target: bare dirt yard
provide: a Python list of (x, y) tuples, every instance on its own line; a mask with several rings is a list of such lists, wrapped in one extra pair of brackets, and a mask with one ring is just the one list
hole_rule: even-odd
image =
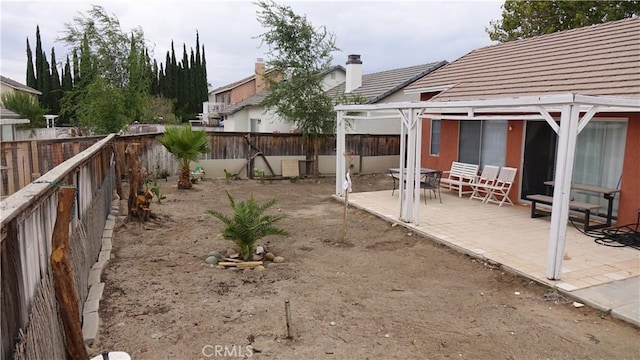
[[(203, 180), (191, 190), (177, 190), (175, 181), (159, 182), (166, 197), (162, 204), (152, 203), (151, 210), (161, 221), (142, 224), (118, 220), (113, 240), (114, 256), (102, 277), (107, 286), (100, 307), (101, 328), (90, 355), (106, 350), (127, 351), (134, 360), (239, 358), (280, 359), (640, 359), (640, 330), (590, 307), (574, 308), (571, 301), (543, 286), (468, 257), (355, 208), (349, 208), (347, 242), (340, 242), (344, 205), (333, 199), (335, 177), (316, 179), (267, 181), (264, 185), (256, 180)], [(253, 194), (260, 203), (275, 197), (278, 203), (267, 212), (287, 215), (278, 225), (290, 233), (289, 237), (269, 237), (260, 242), (277, 255), (285, 257), (285, 263), (267, 263), (265, 271), (220, 269), (205, 263), (206, 254), (214, 250), (225, 253), (234, 243), (221, 237), (222, 222), (204, 213), (208, 208), (231, 214), (225, 190), (241, 201)], [(354, 191), (390, 190), (391, 180), (385, 175), (366, 175), (353, 177)], [(289, 299), (294, 339), (286, 339), (285, 301)], [(121, 200), (121, 214), (126, 214), (126, 201)]]

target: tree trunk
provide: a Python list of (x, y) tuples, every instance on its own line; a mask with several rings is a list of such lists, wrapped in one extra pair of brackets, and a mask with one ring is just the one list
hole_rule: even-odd
[(191, 181), (191, 170), (187, 168), (187, 169), (182, 169), (180, 178), (178, 182), (178, 188), (181, 189), (191, 189), (193, 185)]
[(73, 269), (71, 264), (69, 244), (69, 225), (74, 204), (75, 187), (61, 187), (58, 192), (57, 216), (52, 235), (52, 252), (50, 258), (55, 290), (56, 299), (59, 307), (65, 335), (65, 347), (69, 358), (73, 360), (85, 360), (89, 358), (83, 339), (80, 320), (77, 294), (73, 276)]
[(314, 174), (316, 178), (317, 179), (318, 179), (320, 175), (319, 168), (319, 160), (320, 142), (320, 138), (318, 137), (314, 137)]
[(129, 186), (128, 209), (128, 214), (129, 218), (132, 216), (138, 216), (138, 210), (136, 202), (136, 199), (139, 193), (143, 192), (142, 186), (141, 171), (139, 163), (140, 163), (139, 156), (139, 143), (133, 143), (128, 145), (125, 154), (128, 166)]

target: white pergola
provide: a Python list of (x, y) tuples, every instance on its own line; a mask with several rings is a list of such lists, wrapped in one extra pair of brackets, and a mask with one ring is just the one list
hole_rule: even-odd
[[(336, 195), (343, 195), (343, 183), (346, 175), (345, 152), (345, 122), (349, 119), (401, 119), (401, 132), (400, 167), (407, 170), (399, 173), (401, 185), (407, 179), (415, 179), (406, 183), (406, 187), (399, 186), (399, 220), (419, 225), (420, 193), (419, 183), (420, 177), (422, 137), (422, 118), (454, 120), (545, 120), (558, 135), (555, 181), (547, 258), (546, 274), (549, 279), (560, 279), (566, 237), (572, 177), (577, 136), (598, 112), (640, 112), (640, 99), (590, 96), (569, 93), (565, 94), (510, 98), (499, 98), (482, 100), (409, 102), (363, 105), (339, 105), (334, 108), (337, 112), (336, 148)], [(560, 113), (560, 124), (556, 122), (550, 113)], [(363, 115), (347, 115), (356, 112)]]

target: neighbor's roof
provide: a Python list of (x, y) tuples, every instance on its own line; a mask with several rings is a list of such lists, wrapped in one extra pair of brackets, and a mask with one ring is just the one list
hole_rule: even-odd
[(31, 122), (27, 119), (20, 118), (20, 115), (14, 112), (3, 107), (0, 107), (0, 125), (5, 125), (20, 124), (29, 123)]
[[(447, 64), (447, 61), (442, 61), (390, 70), (367, 74), (362, 75), (362, 82), (361, 86), (353, 90), (350, 94), (360, 95), (369, 103), (375, 103), (439, 68)], [(345, 82), (333, 88), (328, 90), (327, 94), (333, 98), (337, 98), (345, 93)]]
[[(241, 101), (236, 104), (229, 107), (220, 112), (222, 114), (233, 114), (247, 107), (259, 105), (269, 92), (269, 89), (267, 88)], [(346, 71), (344, 67), (340, 65), (334, 65), (320, 72), (321, 76), (327, 75), (335, 70), (340, 70), (344, 72)]]
[[(228, 91), (233, 89), (239, 86), (255, 79), (256, 78), (256, 74), (254, 74), (237, 81), (217, 88), (209, 91), (210, 94), (216, 94)], [(272, 72), (275, 69), (271, 68), (273, 69), (269, 69), (265, 70), (265, 74)]]
[(0, 81), (6, 85), (17, 90), (18, 90), (31, 93), (38, 95), (42, 95), (43, 94), (39, 91), (9, 78), (0, 75)]
[(405, 89), (425, 92), (450, 87), (433, 98), (442, 101), (479, 99), (544, 95), (564, 93), (578, 93), (584, 95), (596, 95), (622, 97), (640, 97), (640, 18), (633, 18), (606, 23), (539, 36), (527, 39), (509, 42), (477, 49), (469, 53), (409, 86)]

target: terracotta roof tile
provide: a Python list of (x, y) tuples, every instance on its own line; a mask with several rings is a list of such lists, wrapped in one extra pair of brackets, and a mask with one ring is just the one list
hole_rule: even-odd
[(453, 86), (432, 99), (440, 100), (478, 99), (511, 96), (531, 96), (543, 94), (575, 92), (587, 95), (613, 95), (623, 97), (640, 97), (640, 18), (633, 18), (585, 27), (486, 47), (474, 50), (453, 62), (428, 75), (406, 88), (415, 90), (445, 86)]

